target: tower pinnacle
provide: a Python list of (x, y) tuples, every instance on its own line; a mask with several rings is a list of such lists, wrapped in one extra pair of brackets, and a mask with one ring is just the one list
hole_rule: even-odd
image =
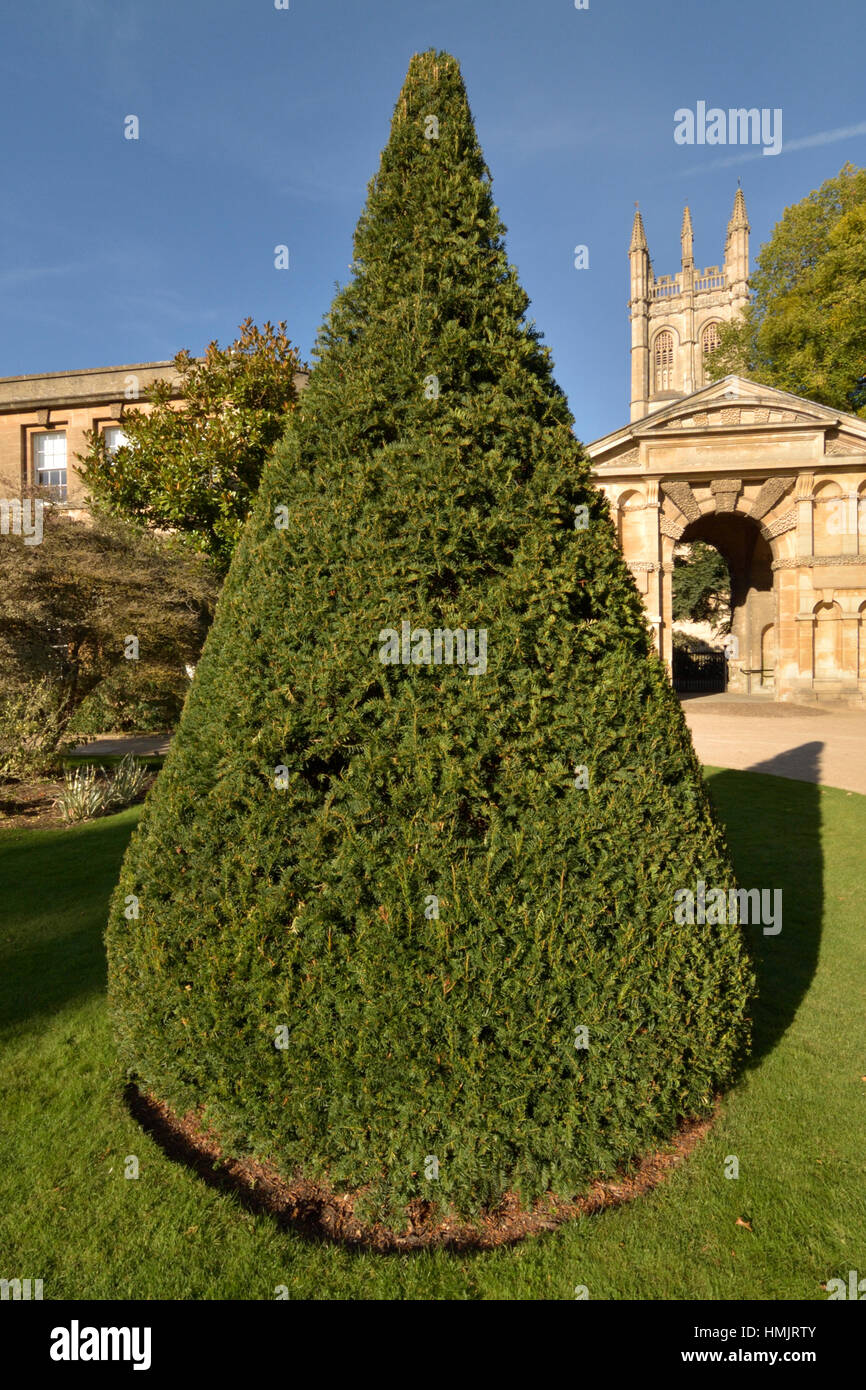
[(693, 265), (693, 228), (690, 210), (687, 204), (684, 209), (681, 233), (682, 261), (683, 268)]
[(629, 250), (631, 252), (637, 250), (648, 250), (648, 245), (641, 215), (637, 206), (634, 216), (631, 240)]
[(735, 197), (732, 214), (728, 226), (729, 234), (733, 229), (744, 227), (747, 231), (750, 230), (747, 215), (745, 200), (741, 187), (738, 187)]

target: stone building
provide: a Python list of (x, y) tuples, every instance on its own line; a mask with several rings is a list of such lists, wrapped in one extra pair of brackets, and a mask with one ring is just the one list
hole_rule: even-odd
[[(105, 434), (112, 448), (124, 443), (123, 416), (131, 408), (149, 413), (148, 390), (158, 378), (177, 384), (180, 378), (172, 360), (71, 371), (0, 378), (0, 498), (21, 498), (34, 488), (45, 489), (54, 501), (74, 509), (84, 506), (85, 490), (76, 468), (76, 455), (87, 453), (86, 431), (95, 430)], [(298, 390), (307, 383), (309, 372), (301, 371), (294, 376)], [(173, 399), (180, 401), (180, 390)]]
[(730, 569), (733, 651), (728, 665), (729, 688), (791, 701), (866, 702), (866, 420), (735, 376), (708, 383), (703, 365), (719, 324), (739, 313), (747, 298), (749, 231), (743, 194), (737, 191), (721, 270), (693, 271), (691, 219), (687, 208), (683, 223), (681, 274), (654, 279), (640, 212), (635, 215), (631, 244), (631, 422), (588, 445), (595, 479), (609, 499), (626, 559), (643, 596), (659, 652), (672, 664), (672, 576), (675, 543), (703, 540), (720, 550)]
[(33, 488), (45, 489), (56, 502), (79, 508), (84, 502), (84, 488), (76, 470), (76, 454), (86, 453), (85, 431), (94, 430), (105, 433), (111, 447), (124, 443), (122, 423), (124, 409), (135, 408), (148, 412), (147, 391), (158, 377), (174, 382), (179, 378), (172, 361), (166, 361), (65, 372), (58, 372), (0, 378), (0, 497), (23, 497)]

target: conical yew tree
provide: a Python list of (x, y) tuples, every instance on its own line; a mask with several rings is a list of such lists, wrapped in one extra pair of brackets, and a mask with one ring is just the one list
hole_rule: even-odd
[(732, 872), (677, 701), (648, 638), (641, 603), (579, 443), (511, 265), (457, 62), (431, 51), (413, 58), (356, 234), (352, 282), (337, 293), (296, 418), (270, 463), (232, 565), (175, 741), (128, 850), (109, 925), (110, 992), (125, 1068), (141, 1087), (176, 1109), (198, 1104), (228, 1145), (340, 1192), (363, 1192), (363, 1212), (399, 1227), (413, 1198), (434, 1199), (439, 1211), (469, 1218), (511, 1193), (527, 1206), (542, 1193), (568, 1197), (709, 1107), (746, 1047), (752, 976), (739, 925), (676, 921), (676, 890), (732, 886)]

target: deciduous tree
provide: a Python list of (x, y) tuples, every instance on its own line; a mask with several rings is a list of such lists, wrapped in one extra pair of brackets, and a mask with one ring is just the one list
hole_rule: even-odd
[(295, 376), (300, 366), (299, 355), (286, 336), (286, 323), (257, 328), (249, 318), (241, 326), (239, 337), (225, 349), (212, 341), (201, 360), (184, 350), (173, 359), (180, 378), (181, 401), (175, 400), (178, 386), (163, 379), (149, 389), (150, 412), (133, 408), (122, 416), (128, 443), (110, 451), (101, 432), (90, 432), (88, 451), (80, 457), (82, 475), (95, 497), (113, 510), (155, 528), (171, 529), (184, 535), (225, 569), (258, 487), (264, 460), (281, 435), (296, 402)]
[(741, 320), (721, 328), (719, 344), (708, 365), (714, 379), (733, 372), (846, 411), (862, 414), (866, 405), (862, 383), (866, 367), (866, 171), (850, 165), (786, 211), (761, 251), (751, 281), (752, 299)]

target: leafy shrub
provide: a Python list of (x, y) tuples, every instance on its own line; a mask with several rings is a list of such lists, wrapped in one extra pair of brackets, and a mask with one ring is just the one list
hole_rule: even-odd
[(83, 700), (70, 722), (70, 731), (81, 737), (92, 737), (115, 732), (143, 733), (174, 729), (178, 721), (189, 682), (181, 667), (140, 669), (140, 663), (124, 662), (121, 667), (111, 673)]
[[(212, 617), (219, 580), (213, 565), (177, 538), (153, 537), (124, 519), (94, 511), (82, 520), (54, 507), (43, 513), (44, 540), (41, 545), (27, 546), (7, 537), (0, 546), (0, 665), (5, 691), (42, 690), (41, 701), (53, 699), (52, 718), (41, 721), (42, 704), (35, 702), (32, 724), (38, 747), (48, 747), (56, 731), (83, 735), (130, 727), (144, 731), (173, 726), (189, 688), (184, 666), (196, 660)], [(126, 660), (125, 634), (137, 636), (140, 658)], [(16, 707), (11, 726), (16, 749), (21, 716)]]
[(133, 755), (128, 753), (114, 769), (110, 776), (108, 786), (108, 803), (113, 807), (123, 808), (135, 802), (145, 790), (149, 775), (147, 766)]
[(110, 783), (96, 766), (86, 765), (65, 773), (63, 786), (55, 804), (66, 822), (77, 822), (90, 819), (105, 813), (110, 805)]
[(18, 683), (0, 690), (0, 780), (20, 781), (52, 775), (59, 771), (63, 750), (62, 737), (68, 718), (66, 695), (59, 683), (47, 678)]
[(224, 571), (256, 493), (264, 461), (290, 417), (296, 398), (295, 379), (302, 363), (285, 334), (286, 324), (256, 326), (249, 317), (240, 327), (238, 338), (224, 348), (211, 341), (201, 359), (184, 350), (175, 355), (173, 379), (150, 383), (148, 414), (131, 407), (124, 412), (125, 445), (110, 451), (101, 430), (87, 432), (88, 452), (78, 456), (80, 473), (102, 504), (151, 528), (180, 531)]
[[(642, 606), (538, 334), (525, 318), (528, 301), (509, 264), (458, 68), (446, 54), (414, 58), (355, 243), (355, 278), (334, 301), (296, 421), (267, 467), (255, 509), (239, 543), (171, 750), (130, 844), (113, 902), (107, 936), (111, 1006), (125, 1072), (176, 1109), (201, 1104), (226, 1143), (341, 1190), (364, 1190), (364, 1212), (402, 1227), (407, 1203), (421, 1197), (466, 1216), (516, 1190), (526, 1203), (549, 1191), (567, 1196), (672, 1131), (683, 1116), (709, 1113), (716, 1088), (732, 1079), (747, 1043), (752, 975), (740, 927), (677, 925), (674, 893), (698, 880), (728, 888), (734, 877), (678, 702), (650, 643)], [(487, 670), (424, 661), (382, 663), (383, 631), (487, 631)], [(425, 139), (427, 113), (438, 112), (439, 139)], [(139, 897), (139, 918), (125, 919), (126, 895)]]
[(128, 754), (115, 768), (108, 770), (88, 764), (65, 773), (64, 785), (55, 803), (66, 821), (73, 822), (89, 819), (121, 809), (135, 802), (145, 790), (149, 777), (147, 766)]
[(672, 643), (674, 650), (682, 650), (695, 653), (712, 651), (721, 649), (721, 647), (715, 647), (702, 638), (674, 629), (672, 636)]

